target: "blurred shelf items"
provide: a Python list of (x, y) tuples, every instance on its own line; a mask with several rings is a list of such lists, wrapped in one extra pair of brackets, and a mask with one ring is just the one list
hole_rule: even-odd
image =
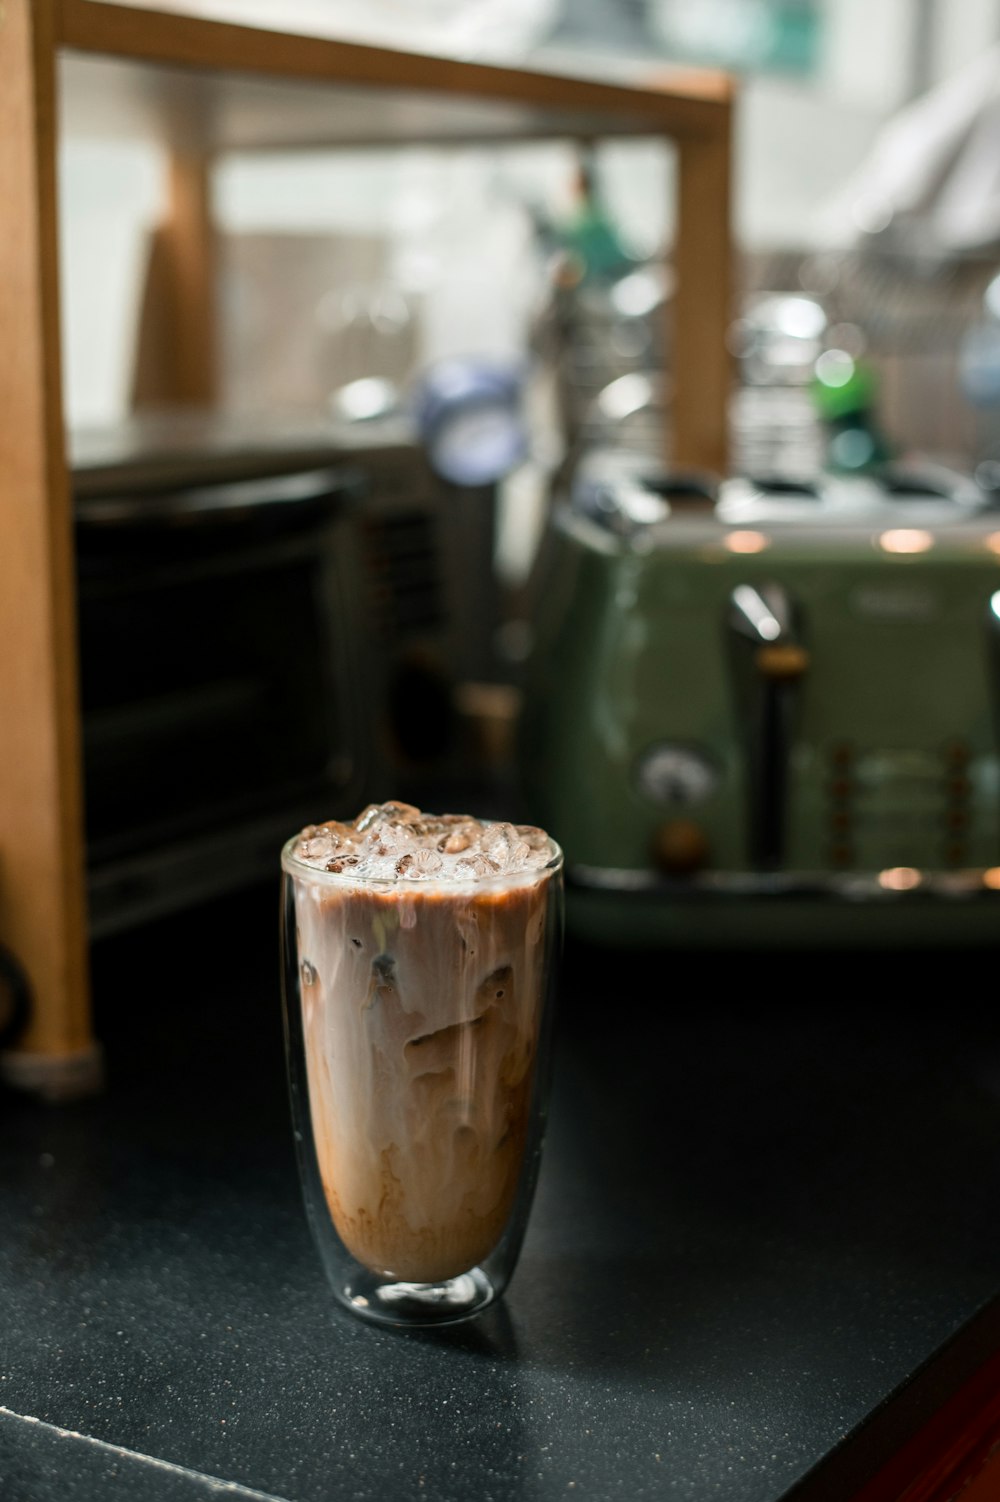
[[(0, 38), (3, 102), (0, 177), (13, 234), (0, 244), (0, 320), (6, 340), (0, 385), (3, 736), (0, 740), (0, 941), (24, 970), (32, 1002), (29, 1024), (2, 1062), (9, 1078), (55, 1097), (88, 1091), (101, 1075), (87, 985), (88, 887), (94, 933), (235, 885), (266, 868), (288, 827), (321, 807), (331, 813), (450, 764), (463, 716), (477, 718), (479, 751), (494, 756), (509, 742), (510, 686), (490, 679), (498, 615), (491, 581), (497, 476), (524, 451), (518, 427), (526, 347), (494, 349), (456, 376), (462, 313), (417, 318), (419, 254), (403, 287), (366, 233), (289, 248), (264, 233), (220, 234), (219, 201), (239, 192), (240, 172), (283, 151), (355, 151), (356, 191), (399, 146), (457, 153), (543, 141), (578, 143), (582, 161), (599, 141), (667, 144), (676, 154), (676, 222), (670, 298), (656, 281), (632, 287), (654, 318), (663, 315), (678, 373), (670, 397), (671, 452), (693, 466), (724, 469), (729, 390), (731, 81), (718, 72), (622, 67), (615, 82), (514, 67), (556, 24), (556, 5), (441, 0), (421, 5), (256, 4), (253, 0), (125, 5), (93, 0), (6, 0)], [(147, 256), (123, 252), (114, 217), (89, 204), (90, 259), (68, 252), (66, 207), (81, 190), (74, 172), (58, 175), (59, 154), (113, 143), (126, 173), (137, 142), (153, 143), (163, 164), (163, 212)], [(99, 297), (108, 284), (134, 287), (136, 340)], [(66, 443), (65, 367), (73, 419), (119, 419)], [(415, 410), (416, 375), (438, 371)], [(118, 394), (109, 407), (97, 399), (98, 375)], [(115, 350), (134, 346), (134, 363), (112, 369)], [(448, 228), (449, 247), (469, 259), (459, 228)], [(429, 55), (447, 35), (458, 58)], [(299, 318), (313, 337), (295, 346)]]

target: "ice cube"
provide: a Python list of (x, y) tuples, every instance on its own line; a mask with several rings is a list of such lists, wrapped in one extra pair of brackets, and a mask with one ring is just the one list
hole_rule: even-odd
[(525, 860), (523, 869), (530, 870), (538, 870), (543, 868), (548, 864), (550, 857), (550, 853), (547, 845), (545, 848), (531, 849)]
[(435, 851), (425, 848), (415, 850), (411, 858), (410, 874), (424, 876), (434, 875), (441, 870), (444, 864), (441, 856)]
[(467, 882), (543, 869), (549, 861), (551, 845), (545, 832), (533, 826), (499, 822), (484, 824), (467, 814), (425, 815), (411, 805), (393, 801), (369, 805), (356, 819), (341, 823), (334, 821), (304, 827), (295, 846), (297, 855), (317, 868), (336, 874), (350, 872), (354, 880), (390, 883), (395, 879)]
[(301, 839), (299, 847), (299, 853), (303, 859), (319, 864), (323, 864), (334, 856), (339, 846), (339, 838), (331, 832), (323, 832), (317, 831), (310, 837)]
[(511, 846), (507, 864), (507, 870), (512, 873), (527, 869), (529, 860), (532, 854), (531, 847), (524, 841), (519, 839)]
[(454, 829), (438, 841), (438, 850), (447, 854), (458, 854), (469, 849), (473, 842), (473, 834), (466, 825)]
[(488, 826), (484, 831), (479, 842), (479, 850), (497, 870), (501, 871), (507, 868), (512, 846), (517, 842), (517, 837), (512, 825), (504, 823), (498, 823)]
[(345, 854), (337, 857), (327, 862), (325, 868), (328, 873), (339, 874), (346, 870), (359, 866), (359, 856), (352, 854)]
[(379, 806), (381, 821), (395, 826), (408, 825), (419, 825), (423, 817), (421, 811), (414, 806), (395, 801), (390, 801)]
[(376, 849), (380, 844), (379, 854), (405, 851), (414, 845), (416, 835), (412, 826), (386, 823), (375, 826), (368, 838), (375, 836)]
[(548, 850), (548, 837), (544, 831), (536, 826), (522, 825), (516, 825), (516, 834), (533, 850)]

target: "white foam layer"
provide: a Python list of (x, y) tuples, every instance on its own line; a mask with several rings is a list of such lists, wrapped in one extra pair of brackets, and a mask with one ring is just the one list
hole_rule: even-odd
[(369, 805), (355, 820), (306, 827), (293, 848), (294, 858), (314, 869), (367, 882), (424, 881), (448, 884), (477, 882), (542, 870), (552, 859), (556, 849), (546, 833), (537, 827), (499, 822), (488, 823), (468, 815), (432, 815), (398, 802)]

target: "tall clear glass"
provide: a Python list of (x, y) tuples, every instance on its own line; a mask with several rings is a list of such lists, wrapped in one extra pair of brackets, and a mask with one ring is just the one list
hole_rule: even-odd
[(307, 1213), (335, 1297), (360, 1317), (393, 1326), (438, 1325), (466, 1319), (492, 1304), (509, 1282), (520, 1251), (540, 1164), (549, 1078), (556, 960), (562, 936), (562, 853), (554, 842), (544, 868), (472, 881), (364, 880), (318, 870), (296, 858), (294, 839), (283, 850), (282, 941), (286, 1041), (294, 1126)]

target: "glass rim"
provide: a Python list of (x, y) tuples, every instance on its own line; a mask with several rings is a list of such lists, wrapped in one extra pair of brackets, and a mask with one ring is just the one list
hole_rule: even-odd
[[(496, 872), (488, 876), (441, 880), (435, 876), (411, 877), (401, 876), (381, 877), (358, 875), (351, 869), (338, 873), (325, 871), (297, 857), (293, 852), (301, 837), (301, 831), (291, 837), (282, 847), (280, 860), (283, 872), (290, 876), (306, 878), (315, 883), (335, 888), (360, 887), (387, 892), (405, 889), (409, 893), (423, 892), (427, 893), (484, 891), (531, 885), (562, 870), (565, 855), (557, 842), (545, 831), (550, 854), (545, 866), (524, 868), (514, 872)], [(498, 821), (480, 820), (487, 825)]]

